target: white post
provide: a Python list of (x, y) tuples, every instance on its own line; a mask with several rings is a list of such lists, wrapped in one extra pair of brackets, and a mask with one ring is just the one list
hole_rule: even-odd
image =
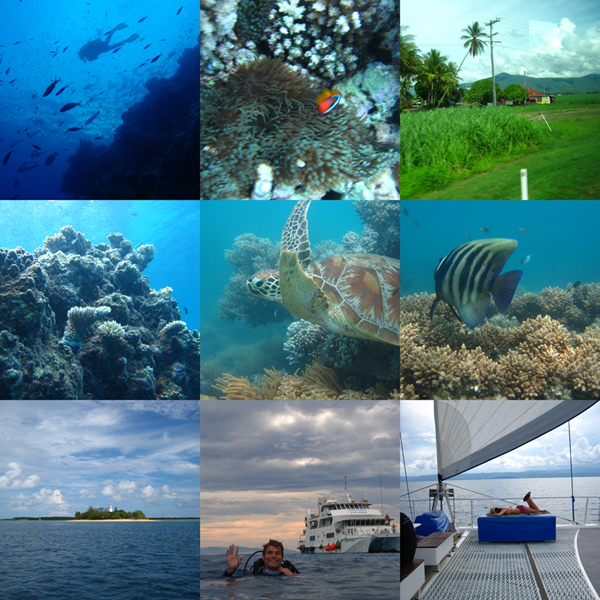
[(527, 173), (527, 169), (521, 169), (520, 174), (521, 172), (521, 199), (524, 200), (528, 200), (528, 186)]

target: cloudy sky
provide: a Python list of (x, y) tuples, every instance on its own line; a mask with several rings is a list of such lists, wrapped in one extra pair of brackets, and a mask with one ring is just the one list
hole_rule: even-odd
[[(401, 0), (401, 25), (410, 27), (404, 33), (415, 35), (415, 42), (423, 54), (435, 48), (459, 66), (466, 53), (462, 30), (476, 21), (489, 33), (489, 26), (485, 28), (485, 23), (501, 18), (493, 27), (494, 40), (503, 43), (494, 45), (494, 64), (496, 73), (522, 74), (526, 71), (528, 77), (580, 77), (592, 73), (600, 73), (600, 6), (596, 0), (538, 0), (532, 3), (521, 0), (509, 0), (493, 3), (485, 3), (468, 0), (449, 2), (445, 0), (423, 0), (416, 2)], [(469, 83), (492, 75), (489, 44), (484, 53), (475, 58), (467, 57), (461, 70), (462, 82)]]
[[(401, 401), (401, 430), (408, 477), (432, 474), (432, 479), (437, 479), (437, 465), (433, 401)], [(469, 473), (485, 472), (492, 473), (515, 472), (539, 468), (569, 467), (569, 449), (568, 428), (566, 424), (513, 451), (469, 471)], [(578, 465), (592, 466), (596, 464), (600, 475), (600, 403), (598, 403), (571, 421), (571, 436), (574, 474)]]
[(123, 401), (0, 401), (0, 519), (24, 516), (69, 516), (90, 506), (107, 508), (110, 502), (118, 508), (130, 511), (141, 509), (149, 517), (198, 517), (199, 510), (199, 402)]
[(201, 402), (201, 547), (237, 545), (255, 547), (261, 545), (271, 537), (282, 540), (285, 548), (295, 549), (302, 532), (306, 508), (316, 508), (317, 497), (324, 496), (342, 498), (338, 492), (344, 488), (344, 476), (348, 477), (348, 487), (356, 501), (360, 501), (365, 493), (376, 508), (381, 509), (379, 473), (381, 467), (384, 511), (399, 521), (399, 402), (266, 402), (262, 401), (228, 402)]

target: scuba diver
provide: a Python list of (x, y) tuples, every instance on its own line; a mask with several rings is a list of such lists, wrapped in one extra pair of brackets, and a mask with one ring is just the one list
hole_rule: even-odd
[(137, 33), (133, 34), (126, 40), (116, 44), (110, 45), (110, 40), (114, 32), (128, 27), (125, 23), (121, 23), (106, 34), (108, 36), (103, 42), (100, 38), (88, 42), (78, 51), (79, 58), (85, 62), (86, 60), (91, 61), (98, 59), (100, 54), (116, 49), (127, 43), (135, 41), (140, 36)]
[[(262, 553), (263, 557), (255, 562), (249, 575), (279, 576), (299, 574), (299, 572), (290, 561), (283, 561), (284, 548), (282, 543), (276, 540), (270, 539), (263, 547)], [(232, 577), (234, 573), (243, 560), (243, 554), (238, 558), (239, 546), (237, 549), (233, 543), (226, 552), (227, 560), (227, 566), (222, 577)], [(248, 562), (252, 556), (261, 551), (259, 550), (249, 557), (246, 562), (242, 575), (246, 575), (246, 569)]]

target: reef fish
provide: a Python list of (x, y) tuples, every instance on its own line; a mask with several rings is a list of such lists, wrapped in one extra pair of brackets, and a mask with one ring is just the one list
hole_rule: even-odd
[(486, 228), (482, 227), (480, 227), (480, 229), (484, 234), (489, 235), (490, 235), (490, 231)]
[(519, 228), (519, 229), (524, 235), (528, 236), (530, 235), (528, 231), (527, 230), (523, 228)]
[(10, 150), (5, 156), (4, 158), (3, 165), (6, 165), (8, 161), (13, 150)]
[(139, 23), (143, 22), (147, 17), (148, 16), (146, 16), (142, 18), (137, 22)]
[(429, 314), (432, 320), (436, 305), (442, 300), (450, 306), (457, 317), (468, 327), (475, 327), (486, 318), (492, 296), (499, 312), (503, 313), (508, 309), (523, 272), (519, 269), (502, 274), (500, 273), (506, 262), (518, 245), (518, 240), (497, 238), (477, 240), (458, 246), (441, 260), (434, 273), (436, 297)]
[(56, 96), (60, 95), (68, 86), (69, 85), (65, 86), (59, 90), (56, 94)]
[(33, 148), (35, 148), (36, 150), (40, 150), (42, 149), (38, 146), (34, 144), (31, 144)]
[(322, 114), (326, 114), (330, 112), (338, 105), (341, 100), (342, 95), (340, 91), (334, 90), (325, 89), (317, 96), (316, 100), (318, 111)]
[(84, 128), (82, 127), (72, 127), (67, 130), (67, 132), (79, 131), (80, 130)]
[(36, 163), (31, 163), (23, 162), (19, 167), (18, 171), (19, 173), (32, 170), (33, 169), (37, 167), (39, 165)]
[(531, 258), (532, 255), (527, 255), (521, 260), (521, 264), (524, 265), (528, 263)]
[(81, 105), (81, 102), (77, 102), (79, 103), (68, 103), (61, 108), (59, 112), (65, 112), (70, 110), (79, 105)]
[(96, 113), (89, 118), (85, 123), (85, 125), (87, 125), (91, 123), (100, 113), (99, 109)]
[(152, 59), (150, 62), (153, 63), (157, 61), (160, 57), (161, 55), (162, 57), (162, 53)]
[(420, 230), (420, 226), (417, 219), (416, 218), (412, 218), (411, 221), (414, 223), (418, 230)]
[(53, 152), (55, 153), (49, 155), (46, 159), (45, 161), (45, 165), (48, 166), (54, 162), (54, 161), (58, 155), (58, 153), (57, 152)]
[(407, 209), (402, 206), (400, 206), (400, 209), (403, 214), (408, 217), (409, 215)]
[(179, 15), (181, 13), (183, 6), (177, 11), (177, 13), (175, 14)]
[(186, 314), (188, 314), (188, 310), (186, 306), (184, 306), (185, 315)]
[(60, 80), (60, 78), (58, 79), (55, 78), (55, 81), (53, 82), (48, 86), (43, 94), (43, 97), (45, 97), (49, 95), (52, 92), (56, 85)]

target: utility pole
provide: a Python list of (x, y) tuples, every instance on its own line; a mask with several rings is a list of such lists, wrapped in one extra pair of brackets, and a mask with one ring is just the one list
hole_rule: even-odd
[(526, 70), (524, 70), (524, 101), (525, 107), (527, 104), (527, 100), (526, 81)]
[[(493, 104), (496, 108), (496, 98), (495, 81), (495, 77), (493, 57), (493, 36), (498, 34), (492, 34), (492, 25), (501, 20), (497, 17), (496, 19), (484, 24), (489, 25), (490, 29), (490, 36), (489, 34), (490, 42), (491, 56), (492, 74), (492, 78), (493, 90), (492, 88), (493, 96)], [(496, 43), (501, 43), (500, 41)]]

